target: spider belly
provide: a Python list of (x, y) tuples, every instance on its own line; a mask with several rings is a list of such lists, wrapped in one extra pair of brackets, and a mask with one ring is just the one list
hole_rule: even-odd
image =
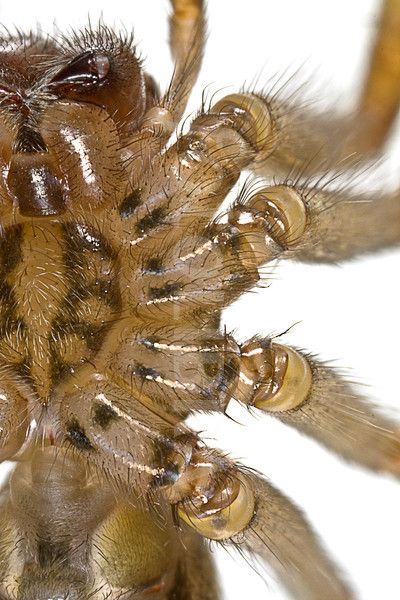
[[(3, 491), (1, 502), (1, 524), (5, 532), (0, 553), (1, 593), (19, 600), (46, 598), (137, 598), (185, 598), (190, 573), (196, 573), (196, 587), (206, 575), (193, 564), (201, 556), (209, 574), (212, 567), (201, 539), (191, 531), (181, 535), (173, 524), (171, 508), (154, 487), (150, 499), (145, 490), (162, 475), (165, 482), (170, 476), (161, 463), (164, 455), (174, 444), (176, 418), (160, 412), (159, 425), (152, 412), (157, 405), (146, 405), (146, 399), (107, 369), (109, 357), (118, 354), (125, 333), (123, 302), (118, 274), (118, 257), (101, 233), (93, 227), (82, 223), (38, 218), (5, 228), (1, 240), (2, 291), (0, 356), (2, 365), (1, 391), (3, 416), (12, 426), (2, 448), (4, 458), (19, 456), (20, 461)], [(120, 463), (119, 473), (111, 466), (115, 455)], [(100, 465), (95, 456), (100, 449), (105, 451)], [(141, 382), (146, 371), (135, 367)], [(129, 437), (125, 434), (127, 419), (131, 429)], [(113, 480), (106, 478), (107, 472), (113, 472)]]
[[(1, 595), (22, 600), (43, 600), (49, 598), (66, 598), (75, 600), (115, 598), (166, 600), (170, 598), (185, 598), (187, 576), (194, 566), (194, 561), (203, 555), (209, 578), (211, 565), (199, 538), (187, 534), (180, 539), (173, 525), (170, 512), (161, 503), (151, 512), (131, 490), (129, 497), (119, 496), (87, 466), (80, 456), (53, 446), (34, 450), (30, 460), (21, 462), (16, 468), (2, 494), (1, 505), (2, 546), (0, 551)], [(195, 566), (194, 572), (201, 578)]]
[[(268, 566), (293, 600), (355, 600), (356, 594), (300, 509), (267, 478), (206, 444), (203, 434), (191, 429), (187, 418), (200, 413), (219, 413), (222, 419), (238, 405), (306, 434), (344, 459), (372, 471), (400, 477), (400, 423), (382, 413), (335, 368), (300, 347), (287, 346), (282, 337), (288, 333), (265, 335), (264, 319), (279, 317), (272, 304), (263, 305), (259, 334), (242, 341), (224, 327), (225, 309), (255, 286), (266, 284), (277, 261), (331, 264), (398, 246), (400, 239), (399, 191), (364, 192), (342, 183), (364, 161), (375, 160), (399, 110), (399, 74), (391, 58), (399, 44), (400, 8), (387, 0), (369, 70), (370, 94), (363, 93), (352, 114), (307, 104), (291, 81), (271, 83), (269, 89), (248, 88), (203, 102), (198, 114), (184, 122), (188, 98), (199, 73), (205, 38), (204, 0), (171, 0), (170, 45), (175, 65), (164, 95), (144, 68), (130, 35), (100, 25), (56, 37), (5, 32), (0, 42), (0, 460), (14, 460), (14, 470), (0, 493), (0, 600), (220, 600), (208, 544), (221, 545)], [(227, 209), (225, 202), (246, 170), (247, 180)], [(292, 448), (286, 445), (280, 455), (295, 463)], [(263, 455), (269, 441), (264, 434), (257, 454)], [(302, 282), (296, 294), (308, 292)]]

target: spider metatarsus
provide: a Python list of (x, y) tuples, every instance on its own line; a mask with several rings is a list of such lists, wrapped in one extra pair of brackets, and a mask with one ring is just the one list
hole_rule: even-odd
[[(315, 113), (308, 106), (298, 107), (283, 95), (252, 90), (231, 94), (203, 108), (183, 135), (163, 152), (181, 117), (200, 64), (203, 22), (199, 1), (175, 0), (171, 27), (172, 44), (177, 66), (167, 93), (161, 98), (153, 81), (142, 72), (129, 39), (120, 39), (102, 25), (68, 39), (6, 38), (1, 58), (2, 179), (1, 380), (2, 457), (19, 461), (3, 494), (0, 595), (6, 599), (95, 598), (214, 599), (218, 597), (209, 556), (201, 537), (254, 553), (269, 564), (294, 598), (334, 600), (355, 598), (296, 507), (262, 477), (209, 448), (182, 423), (194, 411), (224, 412), (235, 400), (304, 431), (348, 459), (369, 468), (398, 475), (400, 459), (398, 426), (379, 414), (331, 368), (274, 338), (261, 337), (239, 344), (220, 322), (220, 310), (259, 281), (259, 269), (278, 258), (329, 263), (398, 244), (400, 236), (400, 209), (397, 197), (389, 193), (371, 197), (307, 184), (307, 176), (364, 155), (379, 151), (397, 109), (397, 79), (393, 69), (393, 41), (400, 10), (387, 1), (388, 17), (383, 20), (368, 81), (358, 112), (348, 120)], [(213, 216), (245, 168), (256, 175), (221, 219)], [(385, 44), (389, 39), (391, 54), (385, 63)], [(278, 183), (261, 182), (272, 175)]]

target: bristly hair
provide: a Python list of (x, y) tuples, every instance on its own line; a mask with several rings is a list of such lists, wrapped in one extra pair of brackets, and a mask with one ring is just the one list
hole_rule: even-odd
[[(53, 34), (30, 30), (25, 32), (18, 28), (9, 29), (1, 24), (0, 37), (0, 49), (10, 51), (10, 44), (14, 45), (16, 50), (20, 48), (27, 48), (38, 45), (37, 58), (43, 59), (39, 61), (40, 67), (50, 70), (58, 69), (72, 58), (81, 53), (90, 50), (98, 50), (115, 57), (127, 52), (134, 56), (140, 65), (141, 57), (137, 55), (133, 31), (121, 30), (115, 31), (100, 19), (95, 26), (89, 20), (87, 25), (81, 29), (71, 29), (66, 33), (57, 29)], [(51, 52), (46, 51), (51, 48)]]
[(73, 52), (74, 54), (78, 51), (82, 52), (90, 48), (101, 50), (112, 55), (120, 54), (122, 51), (129, 50), (134, 53), (135, 51), (133, 32), (123, 31), (117, 32), (107, 25), (100, 19), (95, 27), (89, 19), (88, 25), (79, 30), (72, 29), (66, 34), (58, 32), (56, 39), (59, 47), (67, 54)]

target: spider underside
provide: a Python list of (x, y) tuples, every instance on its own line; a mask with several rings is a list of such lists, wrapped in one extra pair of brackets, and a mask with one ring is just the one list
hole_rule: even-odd
[[(276, 94), (248, 90), (228, 95), (202, 110), (175, 143), (167, 144), (180, 122), (199, 70), (204, 40), (204, 12), (201, 0), (172, 0), (170, 31), (175, 68), (169, 88), (163, 96), (136, 56), (132, 39), (119, 37), (103, 25), (57, 40), (21, 34), (7, 36), (0, 52), (0, 130), (1, 134), (0, 221), (0, 458), (18, 461), (2, 495), (0, 562), (0, 600), (92, 599), (216, 600), (220, 597), (206, 540), (215, 540), (258, 556), (269, 565), (295, 599), (351, 600), (354, 596), (298, 508), (261, 476), (208, 447), (184, 422), (195, 411), (224, 412), (232, 400), (269, 414), (309, 435), (350, 461), (398, 476), (400, 472), (399, 425), (382, 415), (331, 367), (273, 338), (255, 337), (240, 345), (221, 323), (221, 311), (260, 281), (261, 269), (271, 261), (289, 259), (306, 262), (333, 263), (400, 244), (400, 203), (397, 193), (382, 193), (380, 197), (307, 184), (309, 178), (356, 153), (359, 161), (375, 156), (382, 148), (398, 108), (399, 31), (400, 9), (386, 1), (364, 91), (355, 115), (333, 117), (315, 113)], [(244, 169), (253, 175), (225, 215), (214, 216)], [(264, 183), (273, 175), (276, 185)]]

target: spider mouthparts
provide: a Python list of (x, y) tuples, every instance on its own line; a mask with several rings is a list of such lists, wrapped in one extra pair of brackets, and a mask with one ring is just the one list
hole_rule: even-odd
[(12, 156), (7, 181), (8, 186), (18, 203), (20, 215), (30, 217), (38, 217), (59, 215), (65, 212), (65, 200), (62, 177), (56, 174), (52, 159), (48, 153), (37, 152), (39, 153), (17, 153)]

